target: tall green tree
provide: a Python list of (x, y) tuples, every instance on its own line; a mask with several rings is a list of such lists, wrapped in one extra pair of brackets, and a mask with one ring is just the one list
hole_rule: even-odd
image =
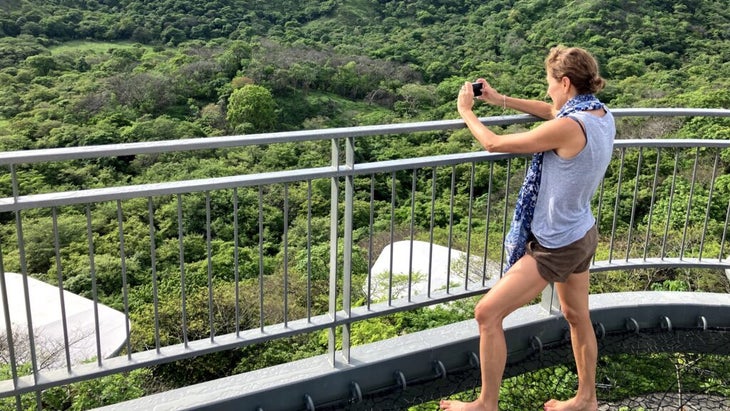
[(241, 88), (233, 91), (228, 100), (227, 120), (234, 130), (242, 132), (265, 132), (274, 130), (276, 123), (276, 105), (271, 92), (267, 89), (261, 86), (253, 84), (247, 84)]

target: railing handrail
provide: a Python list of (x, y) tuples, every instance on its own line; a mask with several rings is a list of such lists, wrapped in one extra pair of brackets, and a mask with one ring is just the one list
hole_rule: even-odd
[[(326, 129), (225, 136), (192, 138), (187, 139), (85, 146), (0, 152), (0, 165), (25, 164), (41, 162), (160, 153), (238, 147), (254, 145), (305, 141), (328, 140), (339, 138), (395, 134), (457, 129), (466, 127), (462, 119), (366, 126), (347, 127)], [(730, 117), (730, 109), (678, 108), (615, 108), (610, 110), (615, 117), (688, 116)], [(494, 126), (531, 123), (542, 120), (534, 116), (521, 114), (517, 115), (485, 117), (479, 119), (486, 125)]]
[[(491, 161), (518, 157), (522, 155), (480, 151), (476, 152), (440, 155), (356, 164), (353, 169), (346, 166), (332, 167), (320, 167), (304, 169), (247, 174), (231, 176), (185, 180), (161, 183), (153, 183), (67, 191), (58, 193), (34, 194), (0, 198), (0, 212), (8, 212), (39, 207), (55, 207), (82, 204), (91, 202), (124, 200), (141, 197), (208, 191), (238, 187), (251, 187), (265, 184), (288, 183), (310, 179), (368, 175), (374, 172), (390, 172), (427, 167), (453, 165), (468, 162)], [(730, 148), (730, 140), (677, 139), (663, 140), (628, 139), (615, 141), (614, 148), (642, 147), (665, 148), (671, 147), (680, 148), (697, 147)]]

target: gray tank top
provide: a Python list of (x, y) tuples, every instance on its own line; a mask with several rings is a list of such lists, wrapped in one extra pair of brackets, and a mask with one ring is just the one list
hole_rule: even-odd
[(609, 111), (602, 118), (585, 112), (578, 112), (568, 116), (579, 121), (585, 126), (587, 139), (585, 147), (575, 156), (569, 159), (560, 158), (554, 151), (544, 152), (541, 181), (532, 224), (532, 233), (541, 245), (548, 248), (563, 247), (582, 238), (595, 223), (591, 208), (591, 200), (604, 175), (611, 158), (616, 130), (613, 116)]

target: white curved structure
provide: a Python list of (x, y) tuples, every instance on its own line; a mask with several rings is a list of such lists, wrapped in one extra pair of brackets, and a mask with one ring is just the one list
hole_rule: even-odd
[[(94, 302), (88, 299), (64, 290), (63, 294), (68, 331), (69, 355), (71, 364), (78, 364), (98, 357), (97, 342), (98, 337), (102, 359), (112, 356), (118, 352), (126, 340), (125, 314), (102, 304), (97, 304), (99, 323), (98, 336), (95, 324)], [(27, 278), (36, 354), (39, 368), (44, 369), (66, 367), (66, 357), (60, 293), (56, 286), (29, 277)], [(23, 276), (19, 274), (6, 272), (5, 277), (6, 288), (16, 362), (23, 363), (30, 361), (30, 351)], [(7, 352), (7, 323), (0, 327), (0, 350)], [(4, 304), (0, 293), (0, 319), (5, 319)]]
[[(401, 240), (385, 246), (371, 268), (371, 301), (376, 302), (388, 300), (388, 291), (392, 286), (392, 299), (407, 298), (409, 285), (408, 276), (410, 272), (410, 289), (411, 295), (421, 295), (446, 290), (448, 281), (450, 287), (459, 287), (464, 288), (467, 256), (465, 252), (440, 245), (422, 241)], [(499, 265), (491, 261), (487, 261), (486, 267), (486, 276), (483, 271), (484, 263), (481, 256), (470, 255), (468, 284), (470, 289), (482, 283), (482, 276), (485, 275), (487, 284), (494, 284), (499, 277)], [(392, 264), (392, 272), (394, 276), (393, 285), (389, 284), (391, 268), (391, 252), (393, 253)]]

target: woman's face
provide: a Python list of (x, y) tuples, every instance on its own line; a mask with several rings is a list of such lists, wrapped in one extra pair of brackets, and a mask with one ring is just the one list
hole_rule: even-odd
[(554, 107), (559, 108), (566, 102), (565, 93), (563, 90), (563, 85), (562, 81), (555, 79), (549, 71), (546, 76), (548, 85), (547, 89), (547, 93), (553, 103)]

